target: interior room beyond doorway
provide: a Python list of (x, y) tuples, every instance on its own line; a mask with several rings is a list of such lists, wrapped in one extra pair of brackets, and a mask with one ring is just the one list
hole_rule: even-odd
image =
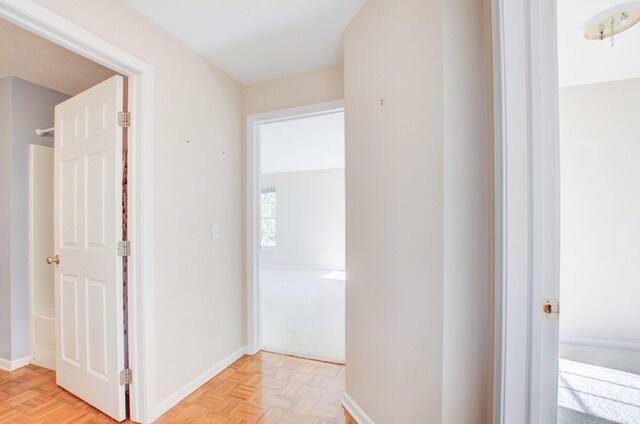
[(262, 346), (264, 350), (344, 364), (345, 336), (345, 224), (344, 113), (340, 111), (264, 124), (260, 126), (260, 258), (259, 279), (261, 302), (261, 324)]

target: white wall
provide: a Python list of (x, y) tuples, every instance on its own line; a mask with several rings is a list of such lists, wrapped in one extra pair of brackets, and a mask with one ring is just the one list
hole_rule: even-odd
[(344, 169), (319, 170), (265, 174), (261, 175), (261, 187), (275, 187), (277, 199), (276, 221), (277, 245), (276, 249), (262, 249), (260, 253), (260, 261), (262, 265), (283, 265), (340, 270), (344, 270), (345, 262), (345, 200)]
[[(138, 57), (155, 68), (155, 131), (154, 172), (156, 335), (156, 394), (158, 403), (163, 402), (181, 388), (245, 345), (245, 335), (243, 261), (243, 168), (242, 137), (243, 127), (242, 86), (207, 62), (173, 37), (120, 0), (36, 0), (41, 4), (67, 19)], [(215, 240), (210, 237), (211, 223), (220, 223), (221, 237)]]
[(640, 79), (628, 80), (560, 89), (561, 207), (561, 269), (560, 292), (561, 307), (560, 338), (595, 339), (640, 344), (640, 232), (640, 120), (638, 116), (638, 99), (640, 95)]
[[(4, 258), (10, 258), (10, 263), (3, 267), (0, 276), (0, 292), (9, 296), (0, 296), (0, 310), (10, 311), (10, 332), (0, 331), (0, 346), (4, 346), (6, 338), (10, 340), (10, 352), (0, 351), (0, 358), (11, 360), (22, 358), (29, 354), (29, 313), (28, 256), (29, 252), (28, 221), (29, 144), (53, 146), (53, 136), (38, 137), (35, 133), (35, 128), (47, 128), (54, 125), (54, 106), (70, 97), (65, 94), (13, 77), (7, 77), (1, 80), (1, 84), (10, 88), (6, 93), (10, 106), (7, 114), (9, 121), (6, 128), (10, 133), (10, 137), (0, 140), (3, 145), (1, 159), (3, 169), (9, 171), (8, 179), (3, 182), (0, 194), (1, 210), (10, 210), (8, 219), (3, 213), (0, 226), (5, 227), (4, 233), (8, 234), (8, 238), (2, 238), (3, 244), (0, 253)], [(8, 328), (2, 321), (0, 328)]]
[[(345, 33), (346, 182), (347, 209), (346, 360), (347, 393), (375, 423), (483, 423), (487, 420), (489, 355), (491, 343), (489, 300), (489, 247), (490, 197), (489, 142), (487, 137), (485, 40), (483, 3), (470, 0), (395, 0), (369, 0)], [(451, 18), (457, 24), (447, 28)]]

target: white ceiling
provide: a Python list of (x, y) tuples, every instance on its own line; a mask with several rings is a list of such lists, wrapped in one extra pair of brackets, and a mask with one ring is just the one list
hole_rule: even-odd
[(103, 81), (116, 74), (115, 72), (19, 27), (0, 18), (0, 77), (14, 76), (69, 95), (75, 95)]
[(344, 151), (344, 112), (309, 117), (260, 125), (260, 138), (261, 172), (264, 174), (340, 168), (344, 168), (345, 164)]
[[(560, 86), (568, 86), (598, 83), (640, 77), (640, 23), (628, 30), (614, 37), (614, 48), (609, 39), (598, 41), (584, 39), (584, 30), (587, 23), (593, 17), (610, 8), (628, 2), (612, 0), (557, 0), (559, 72), (559, 78)], [(631, 3), (640, 6), (640, 1), (635, 1)]]
[(343, 52), (342, 35), (344, 30), (367, 0), (189, 0), (181, 1), (125, 0), (131, 5), (237, 80), (246, 85), (327, 67), (343, 63)]

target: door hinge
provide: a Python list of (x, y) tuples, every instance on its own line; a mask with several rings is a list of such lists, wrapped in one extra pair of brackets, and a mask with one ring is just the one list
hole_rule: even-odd
[(131, 124), (131, 113), (129, 112), (124, 112), (120, 111), (122, 112), (118, 112), (118, 125), (121, 127), (125, 128), (129, 128)]
[(558, 320), (559, 314), (559, 303), (558, 299), (543, 299), (543, 304), (542, 308), (543, 314), (543, 319), (548, 320)]
[(130, 256), (131, 252), (131, 242), (129, 241), (118, 241), (117, 246), (117, 255), (122, 257), (126, 257)]
[(120, 385), (132, 384), (132, 375), (133, 377), (132, 371), (130, 368), (126, 368), (120, 372), (119, 378), (120, 380)]

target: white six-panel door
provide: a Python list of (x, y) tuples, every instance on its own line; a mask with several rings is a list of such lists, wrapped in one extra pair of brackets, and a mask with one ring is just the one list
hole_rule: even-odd
[(117, 245), (122, 233), (121, 197), (122, 193), (122, 131), (117, 122), (117, 115), (123, 104), (123, 77), (116, 76), (56, 106), (55, 113), (54, 196), (55, 252), (61, 258), (55, 272), (56, 377), (59, 385), (119, 421), (125, 419), (125, 391), (119, 380), (119, 373), (124, 367), (123, 277), (122, 258), (117, 256)]

